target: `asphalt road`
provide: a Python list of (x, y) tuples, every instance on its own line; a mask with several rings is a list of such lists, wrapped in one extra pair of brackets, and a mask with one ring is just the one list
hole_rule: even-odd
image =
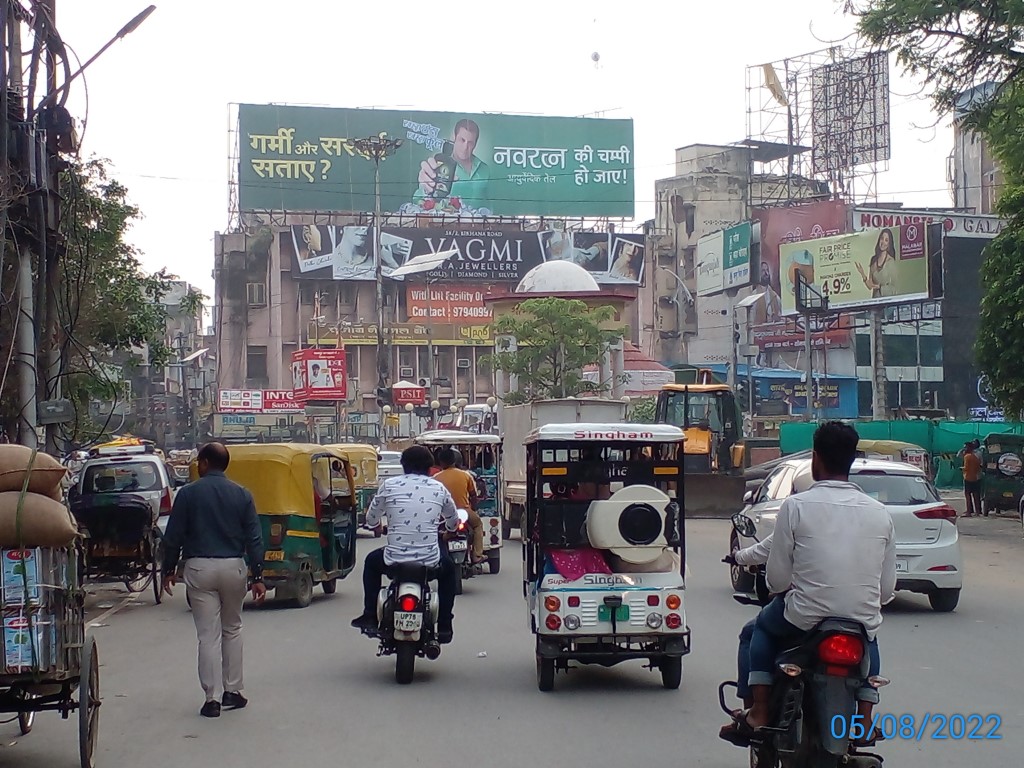
[[(456, 761), (486, 768), (533, 766), (746, 766), (747, 754), (716, 739), (723, 717), (715, 701), (718, 682), (734, 676), (735, 635), (754, 610), (731, 601), (726, 568), (718, 562), (724, 552), (728, 522), (701, 519), (688, 525), (691, 579), (686, 606), (694, 644), (679, 692), (663, 691), (659, 677), (635, 662), (610, 669), (582, 668), (558, 677), (554, 694), (536, 690), (533, 648), (521, 595), (517, 540), (506, 547), (503, 573), (471, 580), (456, 607), (456, 639), (437, 662), (418, 662), (415, 684), (402, 688), (393, 683), (394, 658), (375, 658), (376, 643), (359, 636), (347, 623), (359, 610), (358, 572), (342, 583), (335, 597), (321, 596), (305, 611), (269, 605), (246, 612), (246, 688), (251, 707), (211, 721), (197, 716), (202, 697), (196, 676), (194, 628), (181, 593), (158, 608), (147, 593), (112, 613), (94, 606), (92, 618), (108, 613), (95, 629), (103, 669), (99, 768), (190, 766), (246, 768), (280, 765), (441, 765)], [(962, 520), (968, 582), (958, 611), (945, 616), (931, 612), (924, 597), (902, 596), (888, 609), (880, 636), (884, 672), (894, 683), (883, 691), (883, 713), (1000, 714), (1002, 741), (891, 741), (880, 746), (889, 766), (999, 768), (1020, 762), (1024, 700), (1020, 650), (1024, 636), (1024, 544), (1018, 519)], [(41, 714), (31, 735), (20, 738), (15, 724), (0, 725), (0, 764), (6, 768), (72, 768), (77, 765), (77, 722)], [(376, 544), (362, 540), (364, 552)]]

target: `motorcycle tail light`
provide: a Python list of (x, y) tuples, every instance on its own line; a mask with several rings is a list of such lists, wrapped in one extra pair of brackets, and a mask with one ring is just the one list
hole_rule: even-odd
[(679, 614), (671, 613), (665, 617), (665, 623), (668, 629), (673, 630), (679, 629), (682, 624), (682, 619)]
[(779, 669), (788, 676), (793, 677), (799, 676), (802, 672), (802, 668), (795, 664), (785, 663), (779, 665)]
[(557, 631), (561, 626), (561, 620), (559, 616), (555, 614), (549, 614), (546, 619), (545, 624), (548, 630), (553, 631)]
[(399, 609), (403, 612), (414, 612), (418, 606), (419, 601), (414, 595), (404, 595), (399, 600)]
[(853, 666), (861, 662), (864, 652), (864, 645), (861, 638), (852, 635), (842, 634), (834, 634), (825, 638), (818, 646), (818, 654), (821, 661), (828, 665), (834, 665), (846, 667)]
[(560, 599), (556, 596), (552, 595), (548, 595), (545, 599), (544, 604), (546, 609), (550, 612), (558, 611), (561, 605)]
[(868, 684), (875, 688), (880, 688), (886, 685), (890, 684), (891, 680), (887, 678), (880, 676), (875, 675), (868, 678)]
[(461, 532), (465, 531), (466, 525), (465, 523), (460, 521), (458, 524), (457, 529), (460, 533)]

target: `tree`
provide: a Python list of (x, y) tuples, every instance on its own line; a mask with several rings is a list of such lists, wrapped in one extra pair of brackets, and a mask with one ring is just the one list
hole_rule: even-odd
[(656, 419), (656, 415), (657, 397), (645, 397), (633, 401), (630, 406), (628, 417), (629, 421), (636, 423), (655, 423)]
[[(984, 134), (999, 161), (1006, 181), (997, 209), (1008, 224), (988, 246), (982, 270), (983, 295), (975, 357), (998, 403), (1011, 415), (1024, 412), (1024, 334), (1019, 333), (1024, 321), (1024, 44), (1024, 3), (1020, 0), (872, 0), (868, 2), (847, 1), (847, 8), (859, 17), (859, 32), (874, 45), (895, 51), (899, 62), (911, 72), (921, 75), (933, 91), (933, 99), (940, 114), (954, 113), (964, 126)], [(994, 88), (971, 100), (963, 97), (969, 89), (990, 83)]]
[[(110, 177), (103, 160), (69, 161), (61, 173), (62, 202), (60, 233), (64, 246), (58, 257), (59, 280), (51, 297), (56, 309), (57, 338), (41, 334), (40, 351), (41, 397), (50, 396), (59, 379), (63, 395), (76, 404), (77, 421), (65, 426), (63, 438), (78, 443), (89, 442), (104, 431), (106, 425), (91, 423), (88, 404), (97, 399), (115, 402), (124, 395), (123, 377), (113, 374), (126, 363), (162, 365), (169, 356), (163, 340), (167, 313), (160, 300), (170, 287), (164, 271), (149, 276), (142, 271), (138, 251), (123, 239), (129, 227), (140, 214), (138, 208), (129, 202), (126, 187)], [(5, 301), (14, 291), (9, 259), (0, 275), (4, 298), (0, 336), (0, 354), (6, 362), (12, 340), (14, 304)], [(0, 418), (10, 432), (17, 417), (13, 387), (5, 385), (0, 407)], [(43, 360), (52, 344), (60, 345), (60, 370), (47, 375)]]
[[(610, 382), (592, 382), (583, 377), (586, 366), (598, 365), (609, 346), (621, 338), (622, 329), (607, 327), (614, 317), (614, 309), (608, 306), (592, 308), (579, 299), (539, 298), (525, 300), (514, 312), (500, 317), (495, 324), (496, 352), (485, 360), (495, 369), (518, 378), (518, 389), (506, 396), (505, 403), (512, 404), (548, 398), (577, 396), (586, 392), (600, 392), (609, 388)], [(515, 349), (500, 339), (505, 335), (516, 340)]]

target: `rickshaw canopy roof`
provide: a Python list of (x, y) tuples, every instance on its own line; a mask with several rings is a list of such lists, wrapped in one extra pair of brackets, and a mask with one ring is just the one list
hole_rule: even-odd
[(363, 443), (343, 443), (324, 446), (332, 450), (339, 452), (348, 458), (355, 472), (355, 479), (358, 486), (376, 488), (378, 483), (377, 467), (379, 452), (375, 446)]
[(415, 439), (416, 444), (427, 445), (496, 445), (502, 442), (501, 438), (495, 434), (465, 432), (456, 430), (431, 430), (418, 435)]
[(546, 425), (531, 431), (524, 440), (524, 446), (537, 442), (631, 442), (644, 444), (651, 443), (681, 443), (686, 439), (682, 430), (676, 426), (660, 424), (607, 423), (568, 423)]
[[(225, 475), (250, 491), (253, 495), (258, 513), (262, 515), (293, 515), (314, 518), (315, 513), (312, 501), (314, 492), (312, 462), (317, 456), (326, 455), (352, 464), (344, 453), (329, 446), (310, 444), (267, 444), (230, 445), (229, 450), (230, 461)], [(329, 472), (322, 480), (326, 491), (331, 489)]]

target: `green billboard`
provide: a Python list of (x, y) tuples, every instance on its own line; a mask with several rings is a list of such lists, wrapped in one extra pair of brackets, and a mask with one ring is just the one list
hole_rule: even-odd
[(356, 150), (355, 140), (383, 134), (403, 142), (394, 154), (380, 163), (381, 203), (384, 211), (417, 214), (604, 216), (632, 218), (634, 210), (633, 120), (309, 107), (239, 104), (239, 205), (242, 210), (333, 211), (372, 211), (374, 207), (374, 162)]

